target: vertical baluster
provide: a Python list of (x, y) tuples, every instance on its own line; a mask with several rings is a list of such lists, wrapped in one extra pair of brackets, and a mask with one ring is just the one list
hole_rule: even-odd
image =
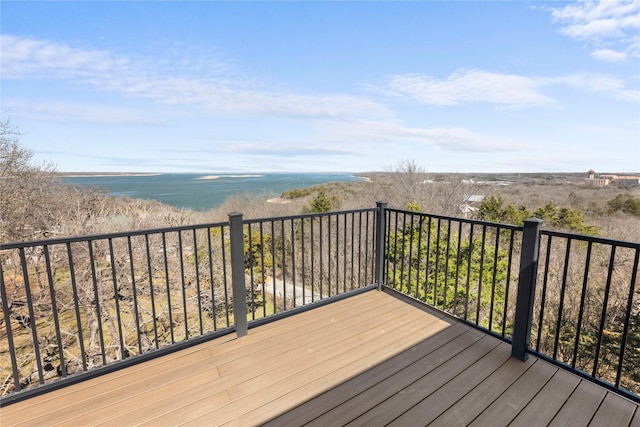
[(592, 374), (593, 378), (597, 376), (597, 370), (599, 363), (599, 359), (601, 347), (606, 320), (606, 316), (613, 273), (615, 261), (616, 246), (612, 244), (610, 259), (608, 269), (607, 278), (601, 315), (595, 354)]
[[(285, 231), (284, 220), (281, 220), (280, 223), (281, 228), (280, 232), (281, 236), (281, 254), (282, 276), (282, 285), (283, 291), (282, 289), (283, 301), (283, 311), (287, 311), (287, 294), (286, 290), (287, 286), (286, 281), (287, 276), (286, 253), (286, 242)], [(275, 277), (274, 280), (275, 283)]]
[(552, 244), (552, 236), (548, 235), (546, 252), (545, 261), (545, 266), (543, 276), (543, 285), (541, 295), (540, 312), (538, 328), (536, 344), (536, 351), (539, 351), (540, 347), (542, 333), (543, 329), (543, 325), (547, 292), (546, 291), (548, 282), (549, 266), (550, 257)]
[[(306, 262), (305, 245), (306, 241), (305, 226), (305, 218), (300, 218), (300, 238), (301, 246), (300, 250), (301, 254), (301, 276), (302, 298), (302, 304), (306, 306), (306, 287)], [(311, 285), (312, 293), (313, 291), (312, 285)]]
[(494, 246), (494, 250), (492, 278), (491, 294), (489, 316), (489, 324), (488, 328), (491, 332), (493, 329), (492, 325), (493, 323), (493, 318), (495, 299), (496, 284), (496, 280), (498, 264), (498, 257), (500, 237), (500, 227), (496, 227), (496, 233)]
[(626, 347), (631, 313), (633, 306), (633, 300), (635, 292), (635, 285), (638, 272), (640, 249), (636, 248), (632, 271), (632, 277), (631, 277), (626, 309), (623, 333), (621, 340), (621, 344), (616, 375), (615, 386), (619, 388), (625, 352)]
[(167, 252), (166, 237), (166, 233), (162, 232), (162, 239), (163, 253), (165, 273), (165, 280), (167, 296), (168, 308), (169, 323), (171, 342), (172, 344), (175, 343), (174, 332), (174, 326), (171, 299), (171, 292), (169, 274), (168, 257)]
[(328, 297), (332, 297), (331, 289), (332, 285), (331, 281), (332, 277), (332, 265), (331, 258), (332, 260), (331, 250), (332, 246), (331, 235), (331, 216), (330, 213), (327, 217), (327, 273), (328, 287), (327, 285), (328, 291)]
[[(350, 284), (350, 290), (354, 290), (354, 283), (355, 261), (355, 249), (354, 245), (355, 241), (355, 213), (351, 213), (351, 218), (351, 260), (350, 264), (351, 268), (350, 275), (351, 279)], [(346, 261), (345, 266), (346, 268)]]
[(320, 286), (320, 299), (323, 300), (323, 243), (324, 239), (323, 238), (323, 216), (318, 216), (319, 224), (319, 264)]
[(22, 270), (29, 315), (28, 327), (30, 328), (34, 349), (34, 355), (36, 362), (38, 375), (40, 384), (44, 384), (44, 380), (42, 363), (37, 332), (37, 326), (30, 286), (29, 273), (27, 266), (27, 262), (24, 248), (20, 248), (20, 257), (22, 265)]
[(154, 289), (153, 280), (154, 274), (151, 262), (150, 246), (149, 241), (149, 234), (145, 234), (145, 243), (147, 262), (147, 266), (149, 278), (149, 284), (151, 304), (152, 314), (153, 328), (154, 334), (155, 348), (158, 349), (159, 347), (159, 341), (157, 323), (157, 318), (155, 298), (155, 293)]
[(2, 304), (4, 320), (6, 331), (12, 367), (14, 390), (17, 392), (21, 391), (20, 378), (16, 356), (15, 346), (13, 339), (13, 333), (11, 325), (11, 314), (9, 304), (10, 306), (4, 280), (4, 276), (2, 264), (0, 261), (0, 296), (2, 299)]
[[(419, 299), (420, 297), (420, 284), (421, 258), (421, 254), (423, 229), (424, 217), (422, 214), (418, 214), (418, 236), (417, 249), (416, 272), (415, 293), (414, 298)], [(425, 282), (425, 299), (426, 297), (426, 280)]]
[(225, 312), (226, 326), (229, 327), (230, 325), (229, 301), (228, 290), (228, 279), (226, 255), (227, 252), (225, 244), (225, 226), (221, 226), (220, 238), (221, 242), (222, 260), (223, 272), (224, 294)]
[(137, 289), (135, 277), (135, 273), (133, 255), (132, 247), (131, 236), (127, 236), (127, 242), (130, 265), (130, 272), (132, 288), (133, 298), (133, 304), (136, 333), (138, 350), (139, 354), (143, 353), (142, 352), (141, 334), (140, 323), (140, 317), (138, 308)]
[(439, 217), (437, 220), (436, 240), (435, 249), (436, 254), (435, 263), (434, 280), (433, 299), (433, 303), (434, 307), (438, 307), (437, 299), (438, 279), (440, 258), (440, 254), (441, 226), (441, 220)]
[(296, 290), (297, 286), (296, 279), (296, 268), (295, 270), (296, 263), (295, 252), (296, 240), (294, 226), (294, 219), (290, 219), (289, 222), (290, 226), (291, 240), (291, 273), (293, 292), (293, 307), (295, 308), (297, 305), (297, 301)]
[(589, 272), (590, 268), (592, 248), (593, 242), (589, 240), (588, 244), (585, 262), (585, 268), (583, 278), (583, 282), (581, 292), (579, 311), (577, 324), (576, 327), (576, 337), (575, 337), (573, 353), (572, 357), (571, 366), (575, 368), (577, 357), (582, 326), (583, 317), (584, 313), (586, 293), (588, 282)]
[[(427, 241), (425, 253), (426, 253), (425, 266), (425, 302), (428, 303), (430, 287), (429, 289), (430, 264), (430, 260), (431, 256), (430, 252), (431, 246), (431, 230), (432, 220), (431, 216), (428, 216), (427, 223)], [(435, 305), (435, 298), (432, 302), (432, 305)]]
[(486, 230), (487, 226), (483, 224), (482, 228), (481, 249), (479, 266), (480, 266), (478, 282), (478, 290), (476, 312), (476, 316), (475, 323), (480, 326), (480, 312), (482, 296), (483, 275), (484, 271), (484, 260), (485, 252), (486, 234)]
[(195, 269), (196, 288), (197, 294), (198, 315), (199, 319), (199, 325), (200, 335), (203, 335), (204, 331), (203, 322), (203, 313), (201, 297), (200, 271), (199, 266), (199, 250), (197, 242), (197, 235), (195, 227), (192, 231), (193, 231), (193, 241)]
[(255, 298), (254, 286), (255, 280), (254, 275), (255, 259), (252, 230), (253, 228), (251, 224), (249, 224), (247, 229), (248, 247), (249, 267), (250, 285), (251, 293), (250, 291), (251, 305), (251, 319), (255, 320), (256, 303)]
[(469, 247), (467, 263), (467, 270), (466, 285), (465, 296), (464, 317), (464, 321), (468, 320), (469, 297), (470, 291), (470, 281), (471, 273), (472, 257), (474, 246), (473, 234), (474, 228), (474, 224), (470, 222), (469, 241)]
[(411, 286), (412, 282), (411, 277), (412, 269), (414, 238), (414, 214), (413, 212), (408, 215), (410, 215), (410, 219), (409, 250), (408, 264), (407, 285), (407, 294), (411, 295)]
[(120, 297), (118, 285), (117, 281), (116, 262), (113, 246), (112, 238), (109, 238), (108, 241), (110, 262), (111, 264), (111, 271), (113, 288), (114, 296), (114, 303), (116, 311), (116, 317), (118, 329), (118, 339), (120, 347), (120, 359), (125, 359), (125, 348), (123, 336), (120, 307), (119, 300), (120, 302)]
[(76, 281), (75, 270), (71, 247), (71, 243), (66, 243), (71, 284), (72, 288), (75, 315), (76, 319), (78, 334), (78, 340), (81, 356), (83, 368), (83, 372), (87, 370), (87, 356), (84, 345), (84, 338), (79, 303), (79, 298), (77, 290), (77, 285)]
[(216, 306), (215, 283), (213, 269), (213, 265), (212, 242), (211, 238), (212, 230), (211, 228), (207, 228), (207, 249), (208, 253), (209, 273), (209, 280), (211, 291), (211, 310), (213, 321), (214, 331), (218, 330), (217, 325), (217, 313)]
[(450, 254), (451, 236), (451, 219), (447, 219), (447, 230), (446, 234), (447, 240), (445, 256), (445, 263), (444, 280), (443, 303), (443, 310), (448, 312), (447, 307), (447, 299), (449, 267)]
[[(347, 269), (347, 257), (348, 241), (347, 234), (348, 236), (347, 229), (347, 216), (346, 212), (343, 216), (343, 274), (343, 292), (347, 292), (347, 276), (348, 278)], [(353, 259), (350, 261), (353, 262)]]
[(358, 242), (357, 246), (358, 258), (357, 256), (358, 262), (357, 277), (355, 286), (360, 287), (366, 284), (366, 273), (363, 279), (362, 272), (362, 236), (363, 232), (362, 217), (362, 212), (358, 212)]
[[(261, 286), (263, 302), (263, 317), (267, 317), (267, 312), (266, 310), (267, 306), (266, 283), (265, 259), (265, 255), (264, 251), (265, 247), (265, 239), (264, 232), (263, 223), (261, 220), (259, 223), (260, 245), (261, 269)], [(273, 256), (272, 261), (273, 263)]]
[(455, 271), (454, 294), (454, 299), (453, 303), (452, 314), (457, 315), (458, 292), (459, 282), (459, 274), (460, 268), (459, 270), (461, 260), (462, 226), (462, 221), (458, 221), (458, 234), (456, 252), (456, 266)]
[(94, 255), (93, 250), (93, 241), (88, 239), (89, 256), (92, 278), (94, 294), (94, 299), (96, 310), (95, 310), (99, 335), (100, 348), (102, 359), (102, 364), (106, 366), (106, 354), (104, 342), (104, 338), (102, 326), (102, 316), (100, 306), (100, 302), (97, 278)]
[(554, 343), (553, 355), (553, 359), (556, 359), (560, 336), (560, 332), (562, 321), (562, 316), (564, 308), (564, 299), (567, 281), (568, 269), (570, 257), (571, 246), (572, 240), (568, 238), (566, 244), (566, 249), (564, 261), (562, 281), (561, 285), (560, 298), (557, 316), (556, 329)]
[(186, 287), (184, 267), (184, 255), (183, 250), (182, 231), (177, 231), (178, 237), (178, 250), (179, 262), (181, 285), (181, 291), (183, 306), (184, 327), (185, 333), (185, 339), (189, 339), (189, 332), (188, 319), (187, 304)]
[(310, 281), (312, 289), (312, 302), (316, 301), (315, 300), (315, 292), (314, 287), (316, 282), (315, 279), (315, 250), (314, 227), (314, 218), (313, 215), (310, 219), (310, 235), (311, 253), (310, 257), (311, 271), (311, 279)]
[(506, 277), (505, 292), (503, 312), (502, 327), (501, 335), (505, 337), (506, 326), (506, 322), (508, 310), (509, 293), (511, 280), (511, 272), (513, 251), (514, 241), (514, 230), (511, 228), (510, 233), (509, 249), (508, 256), (507, 275)]
[(270, 221), (271, 235), (271, 245), (272, 267), (272, 277), (273, 299), (274, 315), (277, 311), (277, 304), (276, 297), (277, 293), (276, 286), (276, 264), (277, 264), (276, 260), (275, 237), (275, 225), (274, 220)]
[(49, 293), (51, 301), (51, 308), (54, 321), (56, 340), (60, 365), (61, 374), (62, 378), (67, 376), (65, 359), (64, 356), (64, 350), (61, 335), (57, 304), (52, 272), (51, 267), (49, 250), (48, 245), (44, 244), (43, 247), (48, 285), (49, 285)]

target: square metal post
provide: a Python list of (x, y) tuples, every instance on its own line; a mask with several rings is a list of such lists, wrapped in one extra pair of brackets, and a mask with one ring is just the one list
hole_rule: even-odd
[(387, 202), (377, 202), (376, 232), (375, 253), (375, 278), (379, 292), (381, 291), (384, 280), (383, 271), (385, 252), (384, 244), (385, 240), (386, 220), (386, 212)]
[(530, 341), (533, 311), (535, 299), (535, 290), (537, 277), (539, 252), (540, 232), (541, 227), (544, 221), (536, 218), (531, 218), (524, 221), (517, 297), (511, 356), (523, 361), (527, 360)]
[(244, 258), (243, 213), (233, 212), (228, 214), (230, 223), (231, 247), (232, 281), (232, 287), (234, 320), (237, 336), (239, 337), (247, 335), (248, 328), (246, 300), (246, 292)]

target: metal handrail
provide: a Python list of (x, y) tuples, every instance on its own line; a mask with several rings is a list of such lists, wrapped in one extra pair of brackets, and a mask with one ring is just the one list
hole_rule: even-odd
[(112, 366), (124, 366), (226, 333), (246, 334), (248, 325), (361, 289), (374, 282), (374, 243), (376, 208), (245, 220), (241, 214), (230, 215), (230, 221), (213, 223), (6, 244), (0, 245), (0, 283), (2, 335), (6, 350), (0, 353), (4, 365), (1, 404), (12, 402), (16, 397), (50, 389), (53, 383), (63, 384), (110, 370)]
[(245, 334), (252, 326), (374, 287), (396, 290), (513, 344), (513, 356), (524, 360), (531, 353), (582, 375), (638, 402), (639, 379), (633, 367), (640, 364), (634, 341), (640, 337), (640, 303), (637, 296), (639, 243), (541, 229), (539, 221), (525, 221), (525, 227), (387, 208), (381, 201), (376, 208), (253, 219), (234, 214), (225, 222), (6, 244), (0, 244), (0, 293), (2, 308), (0, 339), (6, 349), (0, 353), (3, 370), (1, 405), (154, 357), (228, 333)]

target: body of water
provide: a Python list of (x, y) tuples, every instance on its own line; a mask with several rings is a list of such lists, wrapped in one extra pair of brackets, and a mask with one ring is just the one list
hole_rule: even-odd
[(65, 181), (79, 185), (101, 187), (113, 195), (134, 198), (151, 199), (180, 208), (203, 210), (219, 206), (230, 196), (243, 193), (279, 195), (284, 191), (296, 188), (301, 188), (329, 182), (347, 182), (361, 179), (346, 173), (279, 173), (277, 174), (218, 174), (214, 175), (200, 174), (174, 174), (140, 175), (79, 176), (65, 177)]

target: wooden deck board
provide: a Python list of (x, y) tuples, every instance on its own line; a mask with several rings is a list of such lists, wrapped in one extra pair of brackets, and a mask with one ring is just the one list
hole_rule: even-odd
[(638, 406), (627, 400), (610, 392), (608, 392), (598, 410), (592, 419), (589, 425), (596, 426), (628, 426), (631, 420), (637, 407)]
[(494, 349), (432, 394), (426, 397), (414, 406), (394, 420), (390, 425), (396, 426), (425, 425), (430, 423), (451, 406), (483, 381), (492, 373), (505, 363), (509, 359), (511, 350), (510, 346), (505, 343), (500, 343)]
[(548, 425), (576, 388), (580, 382), (580, 378), (565, 371), (560, 369), (555, 374), (548, 382), (519, 414), (510, 425), (517, 426)]
[(640, 427), (640, 411), (637, 404), (534, 357), (523, 363), (510, 357), (510, 346), (482, 332), (383, 292), (371, 291), (251, 329), (246, 337), (226, 336), (156, 359), (1, 408), (0, 421), (1, 426), (26, 425), (217, 425), (240, 426), (265, 424), (269, 426), (328, 425), (469, 425), (531, 425), (535, 424), (568, 425), (619, 425)]
[(587, 425), (599, 407), (606, 394), (606, 390), (591, 383), (583, 379), (550, 423), (551, 426), (558, 427), (562, 427), (576, 423), (576, 425)]
[(264, 426), (268, 427), (275, 427), (281, 425), (302, 425), (309, 422), (343, 403), (347, 395), (355, 397), (377, 384), (432, 352), (468, 331), (469, 327), (461, 323), (457, 323), (451, 327), (418, 344), (410, 349), (371, 368), (367, 371), (367, 375), (359, 375), (322, 394), (307, 402), (294, 408)]

